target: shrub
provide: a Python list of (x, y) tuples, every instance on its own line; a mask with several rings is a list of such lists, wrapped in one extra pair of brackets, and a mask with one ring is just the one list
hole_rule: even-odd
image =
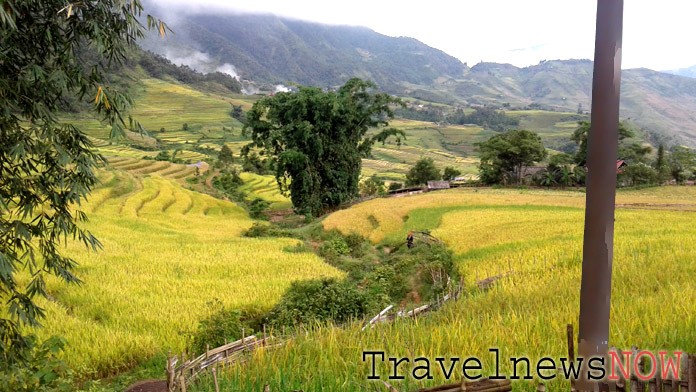
[(390, 191), (401, 189), (403, 186), (403, 184), (398, 182), (393, 182), (389, 184), (388, 189)]
[(72, 390), (69, 384), (72, 373), (65, 363), (58, 358), (58, 354), (63, 350), (66, 340), (54, 336), (40, 343), (34, 334), (21, 338), (21, 342), (14, 344), (10, 347), (0, 343), (0, 380), (0, 392), (59, 391), (68, 391)]
[(270, 225), (266, 223), (255, 222), (243, 235), (246, 237), (256, 238), (261, 237), (286, 237), (293, 238), (294, 236), (292, 232), (285, 230), (279, 228), (273, 225)]
[(343, 238), (339, 237), (326, 241), (320, 246), (319, 251), (321, 256), (331, 259), (334, 259), (342, 255), (347, 255), (351, 253), (351, 249)]
[[(193, 335), (191, 345), (191, 350), (195, 353), (200, 353), (205, 352), (207, 345), (211, 348), (219, 347), (227, 341), (229, 342), (241, 339), (242, 335), (242, 329), (244, 326), (241, 320), (241, 312), (237, 310), (219, 308), (207, 318), (199, 322), (198, 328)], [(248, 336), (254, 332), (248, 329), (245, 332)]]
[(268, 314), (268, 323), (276, 327), (285, 326), (295, 326), (319, 321), (339, 323), (343, 323), (355, 318), (361, 318), (370, 310), (369, 299), (365, 294), (349, 283), (338, 281), (333, 278), (319, 279), (293, 282), (287, 292)]
[(264, 217), (264, 212), (270, 207), (270, 203), (260, 198), (256, 198), (249, 203), (249, 211), (252, 218), (258, 219)]
[(243, 184), (243, 181), (235, 169), (230, 170), (223, 170), (220, 175), (217, 176), (212, 179), (212, 185), (228, 197), (232, 199), (238, 200), (243, 198), (243, 194), (237, 189)]
[(352, 234), (347, 235), (344, 240), (346, 244), (350, 250), (350, 254), (352, 257), (359, 258), (365, 255), (365, 249), (366, 239), (359, 234), (355, 233), (350, 233)]

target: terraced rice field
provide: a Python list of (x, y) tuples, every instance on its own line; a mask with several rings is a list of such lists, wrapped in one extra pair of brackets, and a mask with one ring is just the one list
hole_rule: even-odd
[(324, 263), (314, 254), (285, 252), (283, 248), (292, 246), (298, 241), (290, 239), (260, 239), (240, 238), (241, 233), (253, 223), (244, 210), (234, 204), (183, 189), (177, 182), (158, 176), (141, 178), (128, 172), (109, 170), (101, 174), (103, 186), (96, 190), (82, 208), (91, 220), (84, 226), (96, 235), (103, 245), (103, 250), (97, 253), (86, 251), (81, 244), (70, 243), (64, 251), (80, 263), (76, 275), (85, 282), (80, 286), (69, 286), (50, 280), (47, 285), (51, 300), (40, 303), (48, 312), (41, 335), (59, 334), (67, 338), (69, 345), (63, 357), (80, 376), (104, 376), (135, 365), (152, 356), (170, 349), (180, 351), (185, 347), (189, 334), (209, 311), (206, 303), (217, 299), (225, 306), (234, 308), (253, 307), (266, 310), (275, 303), (293, 280), (325, 276), (341, 276), (338, 271)]
[(246, 193), (250, 199), (257, 197), (269, 202), (271, 209), (287, 209), (292, 207), (291, 202), (289, 198), (280, 193), (275, 177), (267, 175), (264, 176), (252, 173), (241, 173), (240, 177), (241, 177), (245, 184), (240, 187), (240, 190)]
[[(399, 390), (411, 390), (445, 383), (445, 377), (433, 360), (437, 357), (477, 357), (483, 363), (483, 376), (495, 374), (494, 359), (488, 349), (500, 348), (501, 373), (511, 376), (512, 370), (508, 357), (529, 357), (533, 364), (545, 355), (557, 360), (566, 355), (565, 327), (569, 322), (577, 326), (580, 284), (584, 194), (577, 192), (498, 190), (479, 189), (445, 191), (402, 198), (372, 200), (335, 213), (324, 220), (324, 228), (366, 234), (374, 243), (403, 241), (408, 230), (430, 230), (454, 251), (459, 269), (465, 276), (469, 292), (460, 300), (446, 305), (443, 310), (420, 319), (395, 321), (362, 332), (359, 324), (344, 328), (321, 328), (277, 350), (257, 353), (247, 363), (228, 368), (224, 373), (221, 388), (231, 390), (256, 390), (269, 383), (271, 390), (321, 390), (359, 391), (382, 387), (381, 382), (368, 380), (371, 365), (362, 358), (363, 350), (382, 350), (387, 356), (412, 358), (399, 372), (406, 380), (388, 380)], [(626, 350), (632, 345), (655, 351), (660, 349), (696, 352), (696, 310), (692, 305), (696, 300), (696, 247), (696, 229), (693, 212), (617, 209), (616, 222), (610, 344)], [(696, 204), (696, 187), (669, 187), (617, 193), (617, 203)], [(420, 356), (429, 358), (434, 365), (433, 378), (417, 381), (408, 376), (414, 367), (413, 359)], [(476, 290), (473, 281), (510, 270), (514, 271), (486, 291)], [(532, 372), (534, 379), (513, 381), (513, 391), (535, 391), (539, 378)], [(547, 390), (569, 390), (568, 382), (557, 379), (546, 382)], [(378, 362), (377, 373), (384, 381), (391, 373), (390, 362)], [(461, 378), (461, 361), (454, 373), (455, 381)]]
[(115, 157), (108, 159), (109, 166), (118, 169), (128, 171), (135, 174), (146, 175), (155, 175), (171, 179), (183, 179), (195, 175), (196, 171), (196, 167), (189, 167), (184, 164), (176, 164), (166, 161), (144, 160), (122, 157)]

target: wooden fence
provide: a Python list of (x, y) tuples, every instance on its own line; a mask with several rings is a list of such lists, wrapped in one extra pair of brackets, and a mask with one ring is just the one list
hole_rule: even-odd
[(197, 357), (187, 360), (185, 354), (181, 354), (181, 358), (169, 355), (166, 366), (166, 373), (168, 389), (170, 391), (180, 390), (186, 392), (186, 386), (206, 371), (210, 370), (214, 377), (216, 386), (217, 386), (217, 379), (215, 375), (215, 367), (230, 364), (242, 360), (245, 354), (260, 348), (267, 349), (273, 348), (283, 344), (283, 341), (272, 337), (265, 337), (260, 339), (252, 335), (216, 348), (207, 350), (205, 353)]
[(395, 320), (394, 319), (403, 317), (412, 318), (437, 309), (450, 300), (457, 300), (461, 295), (463, 288), (461, 281), (457, 287), (455, 287), (451, 284), (451, 280), (449, 277), (445, 294), (439, 295), (431, 302), (408, 311), (401, 310), (397, 312), (388, 313), (394, 308), (394, 304), (388, 306), (371, 319), (363, 324), (362, 330), (369, 328), (378, 323)]
[[(500, 380), (493, 380), (486, 378), (483, 379), (474, 381), (466, 381), (464, 378), (461, 382), (448, 384), (432, 387), (419, 389), (411, 392), (493, 392), (504, 392), (512, 390), (510, 379)], [(397, 391), (392, 387), (390, 387), (390, 392)]]
[[(641, 380), (633, 371), (633, 364), (634, 362), (629, 363), (630, 375), (629, 380), (624, 379), (623, 374), (617, 369), (617, 374), (620, 378), (611, 385), (609, 389), (624, 392), (696, 392), (696, 356), (692, 354), (682, 353), (680, 361), (679, 378), (675, 378), (675, 375), (671, 374), (671, 378), (662, 378), (661, 366), (658, 357), (656, 363), (650, 365), (657, 368), (652, 378), (648, 380)], [(572, 324), (568, 324), (567, 330), (568, 355), (571, 360), (575, 359), (574, 346), (575, 341)], [(638, 360), (638, 371), (643, 375), (647, 375), (646, 368), (645, 356), (641, 356)], [(641, 351), (636, 346), (632, 346), (631, 351), (631, 356), (633, 362), (636, 358)], [(615, 347), (611, 347), (610, 351), (614, 351), (621, 360), (623, 365), (626, 363), (624, 358), (622, 352)], [(571, 381), (571, 391), (576, 391), (575, 386), (573, 381)]]
[[(216, 366), (226, 365), (244, 360), (244, 355), (258, 349), (270, 349), (282, 345), (295, 335), (285, 336), (284, 327), (282, 337), (266, 336), (266, 330), (264, 326), (262, 339), (255, 336), (244, 337), (237, 341), (215, 348), (206, 350), (206, 352), (195, 358), (187, 359), (184, 353), (180, 357), (169, 355), (166, 366), (166, 373), (168, 390), (172, 392), (178, 390), (186, 392), (186, 386), (191, 384), (198, 377), (208, 370), (212, 375), (217, 390)], [(416, 317), (437, 309), (449, 301), (460, 298), (463, 288), (461, 283), (455, 288), (448, 277), (447, 290), (444, 295), (438, 295), (431, 303), (423, 305), (408, 311), (401, 310), (395, 313), (388, 313), (394, 306), (390, 305), (370, 320), (364, 323), (363, 330), (378, 323), (390, 321), (400, 317)], [(447, 392), (455, 392), (452, 388), (441, 390)], [(499, 390), (490, 390), (486, 389), (485, 392), (491, 392)], [(439, 388), (432, 391), (440, 391)]]

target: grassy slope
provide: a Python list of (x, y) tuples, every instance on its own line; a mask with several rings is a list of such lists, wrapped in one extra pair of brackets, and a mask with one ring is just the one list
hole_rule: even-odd
[(41, 335), (60, 334), (70, 342), (64, 357), (79, 376), (101, 377), (138, 364), (152, 356), (170, 349), (178, 352), (184, 348), (188, 336), (210, 309), (205, 304), (218, 298), (224, 306), (239, 308), (250, 306), (265, 310), (273, 305), (293, 280), (324, 276), (341, 276), (338, 271), (324, 263), (313, 254), (284, 252), (284, 248), (294, 245), (297, 241), (290, 239), (260, 239), (240, 238), (241, 232), (252, 224), (245, 211), (234, 204), (183, 189), (178, 183), (159, 176), (139, 177), (126, 172), (110, 170), (102, 174), (104, 185), (95, 191), (83, 209), (91, 220), (85, 227), (94, 233), (104, 246), (102, 252), (94, 253), (75, 243), (70, 243), (65, 251), (80, 264), (76, 274), (86, 284), (70, 287), (52, 280), (47, 287), (52, 300), (42, 302), (48, 313)]
[[(177, 156), (187, 162), (194, 163), (200, 160), (211, 162), (223, 144), (228, 144), (237, 155), (248, 139), (241, 135), (242, 124), (229, 116), (231, 104), (240, 105), (247, 111), (259, 97), (239, 95), (221, 95), (210, 92), (202, 92), (183, 84), (170, 80), (146, 78), (141, 70), (132, 70), (134, 81), (129, 84), (136, 103), (133, 113), (149, 133), (145, 137), (132, 133), (118, 144), (112, 143), (108, 138), (110, 130), (95, 119), (81, 114), (66, 115), (64, 120), (73, 122), (90, 135), (99, 152), (108, 157), (126, 157), (135, 158), (152, 157), (162, 150), (168, 150), (172, 154), (178, 150)], [(363, 176), (379, 175), (386, 179), (403, 182), (405, 173), (414, 162), (424, 156), (432, 157), (440, 169), (450, 165), (457, 168), (467, 175), (476, 175), (477, 155), (474, 144), (486, 140), (496, 133), (474, 126), (441, 126), (433, 123), (401, 119), (396, 119), (391, 125), (404, 130), (408, 137), (400, 147), (393, 143), (375, 146), (372, 158), (364, 161)], [(568, 138), (578, 118), (576, 114), (536, 111), (510, 111), (510, 115), (520, 117), (520, 127), (538, 131), (549, 148), (559, 148), (568, 143)], [(184, 130), (184, 123), (189, 127)]]
[[(361, 358), (362, 350), (385, 350), (388, 356), (462, 357), (477, 356), (483, 363), (483, 375), (493, 374), (493, 361), (488, 348), (501, 348), (501, 372), (510, 374), (509, 356), (529, 356), (534, 363), (544, 355), (557, 359), (566, 354), (565, 327), (569, 322), (577, 325), (584, 196), (577, 192), (470, 190), (454, 190), (399, 199), (377, 199), (333, 214), (325, 220), (324, 226), (367, 234), (376, 242), (386, 240), (402, 240), (407, 229), (430, 229), (453, 249), (470, 290), (462, 300), (449, 304), (441, 312), (415, 320), (401, 320), (363, 332), (358, 325), (342, 329), (320, 329), (275, 351), (259, 353), (249, 363), (228, 368), (221, 384), (229, 390), (256, 390), (268, 383), (273, 390), (365, 390), (370, 365)], [(696, 250), (686, 245), (696, 240), (692, 214), (671, 211), (621, 210), (617, 211), (610, 343), (624, 349), (634, 344), (642, 348), (695, 351), (696, 312), (689, 304), (696, 301), (696, 285), (692, 277), (696, 270)], [(618, 193), (619, 203), (695, 203), (696, 188), (675, 187)], [(472, 281), (510, 269), (516, 272), (486, 292), (471, 289)], [(410, 376), (403, 382), (389, 380), (400, 390), (411, 390), (444, 382), (442, 371), (433, 370), (434, 379), (415, 383)], [(538, 380), (514, 382), (514, 390), (534, 390)], [(555, 380), (547, 384), (551, 390), (568, 389), (568, 384)], [(378, 372), (386, 379), (387, 366), (378, 366)], [(414, 368), (409, 364), (401, 368), (402, 375)], [(377, 227), (370, 225), (370, 214), (379, 222)]]

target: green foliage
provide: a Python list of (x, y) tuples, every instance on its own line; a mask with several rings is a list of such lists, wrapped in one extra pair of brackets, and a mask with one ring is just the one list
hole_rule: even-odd
[[(192, 352), (197, 353), (205, 352), (207, 347), (213, 348), (221, 346), (226, 342), (230, 342), (238, 340), (242, 338), (242, 329), (244, 326), (241, 319), (242, 315), (239, 310), (227, 309), (223, 308), (219, 300), (208, 303), (211, 308), (212, 314), (205, 319), (200, 321), (196, 331), (192, 334), (191, 348)], [(253, 332), (248, 328), (244, 331), (249, 337)]]
[(322, 279), (293, 282), (287, 292), (268, 314), (267, 319), (270, 324), (277, 327), (282, 326), (295, 326), (317, 322), (331, 322), (339, 324), (365, 316), (369, 310), (369, 298), (351, 283), (334, 279)]
[(403, 184), (398, 182), (391, 182), (388, 187), (388, 191), (391, 191), (401, 189), (403, 186)]
[(669, 170), (673, 179), (679, 183), (682, 183), (692, 177), (696, 171), (696, 153), (686, 147), (681, 146), (675, 147), (669, 156)]
[(258, 174), (263, 175), (268, 173), (268, 163), (266, 159), (262, 159), (259, 155), (252, 151), (252, 152), (243, 154), (243, 159), (242, 170), (245, 172), (249, 172)]
[(281, 229), (274, 225), (270, 225), (266, 223), (256, 222), (248, 229), (242, 234), (246, 237), (254, 238), (269, 237), (288, 237), (290, 238), (295, 236), (289, 231)]
[(653, 168), (643, 163), (634, 163), (622, 168), (620, 173), (618, 174), (617, 182), (619, 185), (634, 186), (653, 184), (657, 183), (659, 177), (657, 171)]
[(385, 193), (384, 185), (384, 181), (381, 180), (374, 176), (373, 176), (361, 182), (359, 188), (360, 194), (370, 196), (372, 196)]
[(188, 123), (183, 123), (182, 128), (182, 130), (187, 131), (185, 130), (189, 130), (189, 126)]
[(659, 144), (656, 156), (656, 159), (653, 166), (657, 173), (658, 178), (658, 182), (661, 183), (668, 179), (670, 174), (669, 172), (669, 168), (664, 146), (663, 144)]
[(264, 217), (264, 212), (270, 207), (270, 203), (260, 198), (256, 198), (249, 203), (249, 213), (252, 218), (257, 219)]
[(443, 177), (435, 165), (434, 160), (429, 157), (425, 157), (418, 160), (414, 166), (406, 173), (406, 186), (410, 186), (425, 185), (429, 181), (439, 180)]
[(183, 83), (191, 85), (198, 85), (206, 83), (214, 83), (227, 89), (231, 92), (237, 93), (241, 93), (241, 85), (239, 81), (227, 74), (219, 72), (215, 72), (204, 74), (196, 71), (185, 65), (178, 66), (174, 64), (166, 58), (148, 51), (139, 51), (138, 64), (151, 76), (162, 80), (165, 76), (169, 76)]
[(164, 150), (162, 151), (161, 151), (156, 155), (154, 159), (157, 161), (171, 161), (172, 158), (169, 152), (169, 151)]
[(473, 113), (468, 115), (464, 113), (462, 109), (457, 109), (448, 119), (449, 122), (455, 124), (474, 124), (500, 132), (505, 131), (513, 127), (519, 126), (519, 119), (506, 115), (505, 112), (495, 110), (495, 109), (487, 107), (476, 108)]
[(214, 188), (215, 188), (224, 194), (228, 198), (239, 201), (244, 200), (244, 194), (238, 189), (244, 183), (236, 169), (230, 169), (228, 170), (222, 170), (219, 175), (214, 177), (211, 182)]
[[(75, 105), (89, 105), (102, 122), (110, 125), (112, 138), (124, 136), (124, 128), (142, 132), (142, 127), (127, 114), (133, 103), (132, 99), (109, 84), (106, 76), (111, 64), (120, 64), (146, 28), (138, 20), (143, 8), (138, 0), (127, 2), (109, 0), (68, 4), (58, 0), (29, 0), (18, 2), (2, 2), (0, 10), (0, 154), (0, 289), (2, 304), (0, 311), (0, 357), (5, 367), (16, 366), (18, 360), (33, 370), (34, 362), (48, 358), (32, 352), (35, 342), (22, 337), (21, 326), (38, 326), (45, 312), (35, 303), (35, 297), (46, 297), (45, 275), (53, 275), (63, 282), (80, 283), (74, 273), (76, 262), (60, 252), (59, 245), (69, 239), (75, 239), (94, 250), (102, 247), (98, 240), (80, 224), (87, 216), (78, 208), (96, 183), (95, 169), (102, 159), (92, 151), (92, 144), (85, 134), (73, 125), (61, 122), (57, 118), (59, 107), (70, 110)], [(165, 26), (147, 15), (148, 28), (158, 27), (164, 35)], [(25, 271), (28, 281), (20, 285), (15, 276), (19, 270)]]
[(342, 237), (338, 237), (333, 239), (326, 241), (320, 246), (319, 251), (320, 255), (328, 259), (333, 260), (342, 255), (347, 255), (351, 253), (351, 249), (344, 239)]
[(485, 183), (490, 184), (503, 183), (507, 182), (508, 178), (518, 184), (521, 180), (523, 166), (529, 166), (546, 158), (547, 153), (538, 134), (527, 130), (511, 130), (502, 134), (491, 137), (488, 141), (476, 144), (481, 154), (481, 162), (479, 168), (481, 180)]
[(281, 93), (259, 100), (248, 113), (244, 131), (251, 131), (252, 143), (244, 149), (245, 156), (252, 146), (262, 148), (268, 155), (282, 191), (289, 194), (296, 212), (318, 215), (327, 209), (343, 204), (357, 196), (362, 157), (369, 156), (374, 141), (384, 141), (388, 136), (403, 135), (401, 131), (387, 128), (370, 137), (366, 136), (368, 130), (386, 126), (393, 115), (390, 105), (402, 103), (399, 99), (383, 93), (371, 93), (368, 89), (375, 88), (374, 84), (357, 79), (351, 79), (336, 92), (325, 92), (317, 88), (300, 86), (297, 93)]
[(243, 110), (241, 105), (237, 105), (231, 104), (232, 105), (232, 109), (230, 112), (230, 116), (235, 119), (241, 122), (244, 122), (245, 118)]
[(451, 181), (452, 180), (460, 175), (461, 175), (461, 171), (450, 166), (448, 166), (444, 168), (443, 175), (443, 180)]
[(65, 343), (63, 339), (54, 336), (39, 344), (37, 337), (32, 335), (25, 338), (22, 344), (13, 346), (13, 350), (2, 349), (0, 359), (0, 392), (68, 391), (73, 390), (68, 382), (71, 378), (72, 374), (64, 362), (58, 358), (60, 352), (64, 349)]
[(231, 149), (225, 144), (223, 144), (219, 153), (218, 154), (218, 163), (219, 161), (222, 167), (227, 168), (230, 164), (234, 163), (234, 155)]
[[(588, 134), (592, 124), (588, 121), (578, 121), (578, 128), (573, 133), (570, 139), (578, 145), (578, 150), (575, 155), (574, 159), (576, 164), (583, 166), (586, 166), (587, 156), (587, 152)], [(623, 159), (626, 154), (621, 153), (628, 153), (628, 150), (622, 150), (625, 146), (622, 147), (622, 141), (634, 137), (634, 133), (628, 129), (624, 123), (619, 123), (619, 128), (618, 132), (619, 138), (619, 157)]]
[(396, 117), (419, 121), (433, 122), (436, 123), (442, 122), (446, 119), (442, 111), (426, 105), (423, 109), (418, 109), (411, 107), (405, 108), (399, 108), (394, 111)]

